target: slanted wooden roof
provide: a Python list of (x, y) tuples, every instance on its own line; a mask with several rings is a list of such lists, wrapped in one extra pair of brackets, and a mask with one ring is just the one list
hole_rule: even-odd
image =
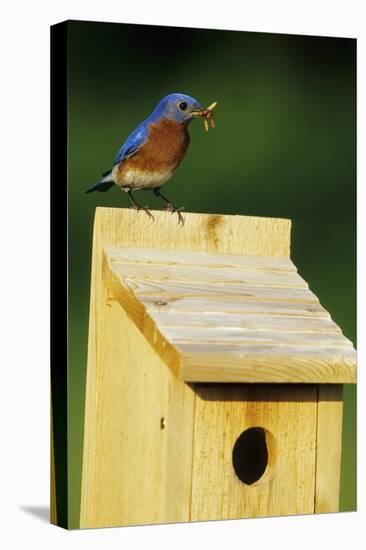
[(257, 256), (195, 251), (106, 246), (104, 252), (115, 296), (155, 349), (180, 378), (188, 382), (355, 383), (355, 350), (303, 279), (290, 259), (285, 257)]

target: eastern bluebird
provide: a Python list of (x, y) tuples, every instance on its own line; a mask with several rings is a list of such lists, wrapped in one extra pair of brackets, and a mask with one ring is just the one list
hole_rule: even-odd
[(99, 191), (103, 192), (107, 191), (115, 184), (122, 190), (128, 193), (132, 207), (138, 210), (142, 209), (151, 217), (153, 217), (147, 207), (143, 207), (135, 201), (132, 192), (136, 190), (151, 190), (164, 201), (168, 210), (178, 213), (179, 221), (183, 223), (183, 218), (181, 214), (184, 208), (177, 208), (165, 197), (160, 192), (161, 186), (171, 178), (186, 153), (190, 140), (187, 127), (193, 117), (202, 117), (207, 131), (208, 127), (207, 119), (214, 127), (212, 110), (216, 105), (216, 103), (205, 109), (192, 97), (179, 93), (173, 93), (163, 98), (152, 112), (129, 136), (118, 152), (112, 168), (103, 174), (101, 180), (85, 192)]

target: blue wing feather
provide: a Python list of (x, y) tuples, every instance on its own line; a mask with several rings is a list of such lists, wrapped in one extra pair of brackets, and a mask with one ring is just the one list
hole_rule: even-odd
[(146, 122), (143, 122), (131, 133), (118, 152), (116, 158), (115, 156), (114, 165), (116, 165), (135, 154), (140, 147), (145, 143), (148, 135), (148, 128)]

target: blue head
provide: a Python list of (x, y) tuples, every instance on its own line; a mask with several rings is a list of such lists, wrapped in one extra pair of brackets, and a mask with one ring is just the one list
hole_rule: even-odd
[(187, 95), (179, 93), (173, 93), (166, 96), (162, 99), (149, 117), (152, 120), (163, 118), (174, 121), (178, 123), (188, 123), (194, 116), (202, 116), (201, 113), (204, 109), (197, 100)]

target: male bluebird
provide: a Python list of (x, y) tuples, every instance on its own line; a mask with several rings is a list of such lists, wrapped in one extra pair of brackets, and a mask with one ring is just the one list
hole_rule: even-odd
[(212, 104), (210, 108), (204, 109), (197, 100), (187, 95), (179, 93), (173, 93), (163, 98), (152, 112), (129, 136), (120, 149), (114, 161), (113, 167), (102, 175), (102, 179), (85, 192), (99, 191), (103, 192), (107, 191), (115, 184), (122, 190), (128, 193), (132, 207), (138, 210), (142, 209), (151, 217), (153, 217), (147, 207), (143, 207), (135, 201), (132, 192), (136, 190), (151, 190), (164, 201), (168, 210), (178, 213), (179, 221), (184, 222), (181, 213), (185, 208), (177, 208), (165, 197), (160, 192), (161, 186), (171, 178), (181, 161), (188, 147), (190, 140), (187, 127), (193, 117), (203, 117), (207, 131), (208, 125), (207, 120), (211, 118), (211, 123), (213, 127), (212, 110), (217, 104)]

